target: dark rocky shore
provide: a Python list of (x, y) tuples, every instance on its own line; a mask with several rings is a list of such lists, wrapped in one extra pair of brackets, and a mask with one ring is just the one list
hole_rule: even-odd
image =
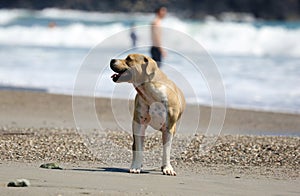
[(60, 1), (58, 0), (49, 1), (29, 0), (2, 0), (0, 3), (0, 8), (16, 8), (37, 9), (41, 9), (53, 7), (65, 9), (74, 9), (91, 11), (114, 12), (152, 12), (159, 5), (163, 5), (167, 6), (169, 10), (179, 16), (187, 18), (203, 18), (208, 15), (212, 15), (218, 17), (224, 12), (247, 13), (253, 15), (254, 17), (269, 20), (299, 20), (300, 16), (300, 0), (287, 1), (275, 0), (270, 1), (268, 0), (221, 0), (217, 1), (201, 0), (153, 0), (149, 1), (131, 0), (104, 0), (100, 1), (96, 0), (79, 0), (75, 1), (71, 0)]
[[(0, 160), (5, 161), (19, 161), (23, 162), (42, 161), (46, 162), (50, 161), (63, 162), (94, 161), (107, 165), (129, 165), (131, 160), (131, 147), (132, 141), (131, 134), (127, 132), (117, 131), (105, 131), (96, 138), (92, 138), (93, 142), (88, 143), (88, 140), (83, 139), (75, 130), (63, 129), (2, 129), (0, 132)], [(202, 167), (216, 167), (251, 168), (251, 172), (255, 168), (265, 168), (264, 172), (274, 169), (288, 171), (287, 175), (293, 177), (299, 177), (300, 171), (300, 137), (260, 136), (219, 136), (210, 149), (205, 153), (199, 152), (199, 147), (202, 142), (204, 136), (189, 136), (177, 135), (174, 141), (172, 151), (172, 161), (175, 168), (188, 168), (196, 171), (198, 169)], [(161, 142), (161, 133), (158, 132), (147, 135), (145, 145), (145, 167), (159, 167), (161, 162), (162, 143)]]

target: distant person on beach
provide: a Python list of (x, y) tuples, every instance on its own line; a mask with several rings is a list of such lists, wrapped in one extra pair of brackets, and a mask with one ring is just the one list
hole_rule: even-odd
[(162, 6), (155, 10), (155, 15), (156, 13), (155, 19), (152, 21), (151, 26), (151, 37), (152, 41), (151, 54), (152, 58), (156, 61), (159, 67), (161, 66), (161, 62), (163, 57), (165, 57), (167, 53), (166, 52), (162, 47), (162, 43), (161, 38), (162, 40), (162, 34), (161, 23), (162, 19), (166, 16), (167, 12), (167, 8)]
[(53, 21), (52, 21), (48, 23), (48, 27), (51, 28), (55, 28), (56, 27), (56, 23)]
[(135, 30), (135, 25), (136, 24), (132, 23), (130, 31), (130, 36), (132, 43), (132, 47), (136, 47), (137, 37)]

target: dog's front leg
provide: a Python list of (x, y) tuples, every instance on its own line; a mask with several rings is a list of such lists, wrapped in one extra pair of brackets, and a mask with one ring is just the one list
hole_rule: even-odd
[(171, 152), (171, 148), (173, 137), (173, 133), (175, 133), (171, 130), (164, 130), (162, 133), (163, 144), (163, 148), (162, 169), (163, 174), (166, 175), (176, 176), (176, 173), (171, 165), (170, 160)]
[(145, 131), (150, 120), (150, 118), (148, 112), (149, 108), (148, 107), (144, 102), (139, 95), (137, 95), (135, 101), (135, 105), (133, 121), (132, 125), (133, 135), (133, 144), (132, 149), (133, 155), (132, 164), (130, 169), (130, 173), (140, 173), (141, 171), (143, 159), (143, 149), (144, 145)]
[(137, 122), (133, 121), (133, 142), (132, 149), (133, 155), (132, 164), (130, 169), (130, 173), (140, 173), (142, 168), (143, 156), (143, 150), (145, 134), (146, 125), (141, 124)]

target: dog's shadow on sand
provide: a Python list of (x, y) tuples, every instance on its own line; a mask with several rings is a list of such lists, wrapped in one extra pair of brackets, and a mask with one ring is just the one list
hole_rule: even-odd
[[(91, 172), (101, 172), (118, 173), (129, 173), (129, 169), (127, 168), (110, 167), (101, 167), (97, 168), (78, 168), (68, 169), (74, 171)], [(156, 169), (149, 169), (147, 170), (143, 170), (142, 169), (141, 174), (158, 174), (158, 170)]]

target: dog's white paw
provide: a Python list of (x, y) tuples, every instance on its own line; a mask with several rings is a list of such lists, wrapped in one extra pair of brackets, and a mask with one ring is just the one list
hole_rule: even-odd
[(142, 169), (142, 163), (138, 161), (134, 161), (136, 162), (133, 162), (130, 168), (129, 172), (132, 173), (137, 174), (141, 173)]
[(141, 168), (132, 168), (128, 171), (131, 173), (136, 174), (140, 174), (141, 172)]
[(162, 166), (162, 169), (161, 167), (163, 174), (164, 175), (176, 176), (176, 173), (171, 165), (167, 166)]

